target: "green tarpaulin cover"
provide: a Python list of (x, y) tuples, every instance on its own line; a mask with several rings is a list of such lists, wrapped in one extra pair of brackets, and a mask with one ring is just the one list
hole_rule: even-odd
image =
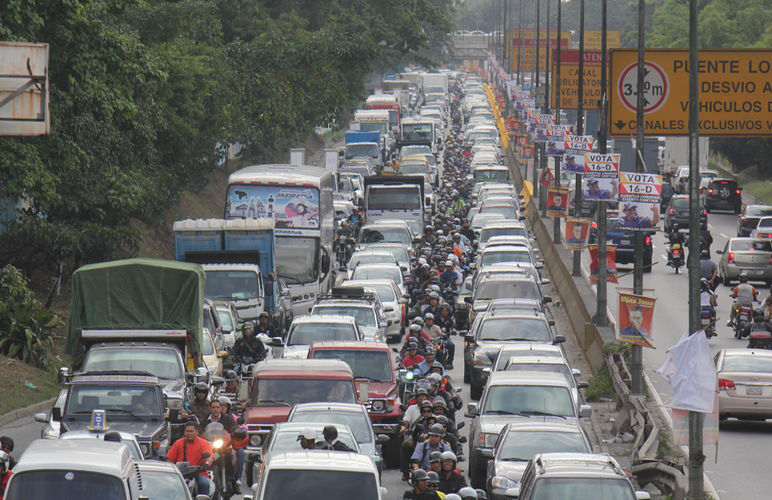
[(203, 333), (203, 310), (205, 275), (201, 265), (167, 260), (137, 258), (86, 265), (79, 268), (73, 275), (73, 289), (71, 301), (68, 335), (66, 348), (69, 354), (78, 354), (81, 350), (81, 331), (112, 329), (175, 330), (184, 329), (191, 333), (195, 352), (199, 351)]

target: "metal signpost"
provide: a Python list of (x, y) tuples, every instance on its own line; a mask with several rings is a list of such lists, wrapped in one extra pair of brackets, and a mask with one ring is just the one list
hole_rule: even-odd
[[(585, 25), (584, 0), (580, 0), (580, 17), (579, 21), (580, 25), (579, 51), (578, 90), (578, 101), (577, 130), (576, 135), (584, 135), (584, 49), (584, 31)], [(581, 187), (582, 183), (581, 174), (575, 174), (575, 190), (574, 213), (574, 217), (581, 217), (583, 212), (582, 207), (583, 203), (582, 198), (582, 191)], [(581, 276), (581, 251), (573, 251), (573, 257), (572, 276)], [(606, 266), (603, 263), (602, 267)]]

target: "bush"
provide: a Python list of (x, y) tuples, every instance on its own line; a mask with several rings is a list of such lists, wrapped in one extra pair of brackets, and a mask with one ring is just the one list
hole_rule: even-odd
[(606, 367), (605, 363), (601, 368), (591, 379), (589, 385), (585, 391), (585, 398), (587, 402), (596, 402), (608, 399), (613, 399), (614, 395), (614, 389), (612, 379), (607, 367)]
[(28, 286), (28, 281), (18, 269), (10, 265), (7, 265), (0, 270), (0, 352), (6, 355), (34, 365), (40, 368), (46, 369), (50, 367), (48, 356), (53, 346), (53, 329), (62, 324), (61, 320), (51, 311), (43, 307), (39, 301), (35, 298), (34, 293)]

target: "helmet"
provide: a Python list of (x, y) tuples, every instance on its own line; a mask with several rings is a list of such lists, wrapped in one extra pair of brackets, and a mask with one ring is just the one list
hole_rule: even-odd
[(452, 493), (448, 494), (446, 494), (445, 499), (446, 500), (462, 500), (460, 496), (456, 494)]
[(434, 320), (434, 314), (430, 312), (427, 312), (424, 317), (424, 321), (429, 320), (429, 319)]
[(439, 396), (437, 398), (436, 396), (432, 403), (432, 407), (442, 407), (447, 410), (448, 408), (447, 404), (444, 398), (443, 398)]
[(444, 436), (445, 432), (445, 431), (441, 424), (434, 423), (430, 428), (429, 432), (429, 436), (440, 436), (440, 437)]
[(444, 370), (444, 367), (442, 363), (438, 361), (434, 361), (436, 362), (433, 362), (430, 368), (431, 369), (438, 368), (442, 370)]
[(422, 469), (417, 469), (412, 472), (411, 482), (412, 481), (414, 485), (416, 483), (414, 482), (425, 480), (429, 479), (428, 478), (427, 472)]
[(242, 426), (238, 426), (240, 427), (236, 427), (233, 431), (232, 436), (237, 439), (243, 439), (247, 437), (247, 428)]
[(702, 288), (705, 289), (709, 288), (710, 284), (709, 285), (709, 280), (706, 278), (701, 278), (700, 283)]
[(202, 392), (207, 393), (209, 392), (209, 387), (206, 383), (202, 382), (200, 382), (195, 385), (194, 392), (198, 393)]
[(428, 391), (424, 388), (420, 388), (416, 390), (415, 394), (416, 396), (420, 395), (424, 395), (428, 396)]
[(441, 452), (437, 451), (434, 451), (430, 453), (429, 459), (430, 463), (439, 462), (441, 461)]
[(451, 451), (446, 451), (441, 453), (441, 460), (444, 461), (451, 461), (455, 463), (457, 462), (457, 458), (455, 454)]
[(462, 500), (472, 499), (476, 500), (477, 498), (477, 494), (476, 490), (472, 488), (467, 486), (462, 488), (458, 491), (458, 495), (460, 496)]
[(435, 284), (430, 286), (432, 287), (431, 288), (432, 292), (436, 292), (438, 294), (440, 293), (441, 289), (439, 285)]
[(424, 355), (425, 357), (428, 353), (429, 354), (433, 356), (435, 355), (435, 350), (433, 347), (429, 346), (427, 346), (425, 350)]
[(488, 498), (486, 492), (482, 489), (475, 489), (475, 490), (477, 494), (477, 499), (480, 500), (487, 500)]
[(429, 471), (427, 472), (428, 480), (428, 484), (436, 486), (439, 485), (439, 480), (440, 482), (439, 475), (434, 471)]
[(219, 403), (222, 405), (226, 404), (230, 406), (232, 405), (230, 398), (226, 396), (220, 396), (218, 399)]
[(679, 224), (677, 223), (673, 223), (671, 227), (672, 230), (678, 230), (679, 228)]
[(429, 296), (430, 299), (434, 299), (439, 300), (439, 293), (435, 291), (432, 291)]
[(424, 319), (419, 316), (418, 316), (413, 319), (413, 321), (414, 323), (420, 326), (422, 326), (424, 323)]
[(431, 401), (426, 400), (420, 403), (420, 409), (428, 408), (433, 409), (433, 405)]
[(742, 283), (744, 283), (748, 281), (748, 276), (746, 272), (741, 272), (739, 276), (739, 281)]
[(426, 378), (435, 383), (438, 384), (441, 382), (442, 378), (443, 377), (439, 374), (435, 373), (430, 373)]
[(709, 259), (710, 257), (710, 253), (707, 249), (703, 249), (700, 253), (700, 258), (703, 259)]
[(332, 440), (337, 439), (338, 435), (338, 431), (334, 425), (326, 425), (323, 429), (323, 430), (322, 434), (326, 440)]
[(420, 332), (421, 330), (421, 325), (417, 324), (418, 323), (414, 323), (410, 325), (410, 331), (413, 332)]
[(418, 348), (418, 344), (415, 342), (409, 342), (407, 348), (408, 351), (413, 350), (417, 350)]
[(449, 423), (449, 422), (448, 418), (444, 415), (437, 415), (436, 418), (436, 422), (441, 425), (443, 425), (446, 429)]
[(238, 377), (237, 373), (233, 370), (226, 370), (224, 374), (224, 378), (226, 382), (231, 381), (237, 381)]

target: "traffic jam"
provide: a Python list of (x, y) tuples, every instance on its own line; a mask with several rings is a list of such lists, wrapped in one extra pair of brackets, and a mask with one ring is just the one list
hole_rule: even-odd
[[(64, 499), (187, 500), (243, 498), (267, 500), (386, 499), (504, 500), (509, 499), (648, 499), (614, 457), (600, 453), (588, 430), (592, 409), (582, 397), (588, 381), (569, 361), (567, 336), (552, 314), (558, 303), (524, 209), (531, 194), (516, 189), (496, 99), (486, 81), (476, 73), (415, 71), (390, 78), (356, 112), (338, 152), (326, 155), (322, 167), (279, 163), (244, 167), (230, 174), (222, 219), (185, 219), (173, 223), (175, 260), (136, 258), (84, 265), (75, 272), (66, 347), (77, 362), (59, 371), (61, 390), (52, 407), (34, 416), (42, 436), (20, 452), (5, 489), (5, 500), (48, 499), (54, 490)], [(746, 281), (742, 260), (772, 255), (767, 239), (731, 238), (711, 279)], [(772, 233), (772, 210), (748, 205), (742, 213), (742, 231)], [(602, 171), (614, 155), (594, 155), (598, 173), (585, 188), (601, 199), (615, 188)], [(678, 233), (682, 194), (672, 195), (664, 214), (666, 230)], [(597, 230), (576, 217), (576, 244), (597, 236)], [(752, 336), (748, 313), (741, 310), (732, 318), (740, 336)], [(553, 210), (567, 210), (568, 190), (552, 192)], [(709, 204), (711, 190), (723, 188), (720, 179), (705, 181)], [(670, 256), (678, 271), (675, 242)]]

